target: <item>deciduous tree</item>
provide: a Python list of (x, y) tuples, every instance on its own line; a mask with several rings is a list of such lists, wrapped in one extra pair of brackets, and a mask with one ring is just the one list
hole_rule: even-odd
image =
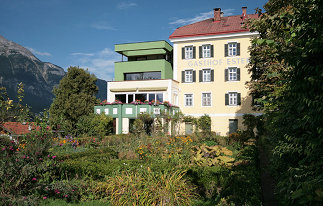
[(252, 77), (249, 86), (253, 94), (262, 97), (257, 100), (261, 102), (267, 119), (266, 123), (268, 135), (271, 136), (274, 147), (274, 165), (277, 172), (277, 190), (284, 205), (315, 204), (321, 204), (323, 200), (323, 177), (322, 173), (323, 163), (323, 131), (322, 127), (323, 117), (323, 67), (322, 63), (323, 49), (323, 3), (318, 0), (271, 0), (264, 6), (266, 13), (260, 13), (260, 18), (249, 25), (252, 31), (259, 31), (259, 38), (254, 39), (251, 48), (250, 70)]
[(66, 75), (59, 83), (58, 87), (54, 88), (53, 92), (56, 97), (54, 99), (49, 111), (50, 115), (50, 122), (53, 128), (59, 129), (63, 129), (67, 133), (74, 134), (76, 131), (76, 123), (78, 122), (79, 118), (85, 115), (88, 115), (93, 112), (94, 105), (96, 101), (95, 95), (98, 90), (97, 86), (95, 85), (96, 77), (83, 69), (78, 67), (69, 67)]

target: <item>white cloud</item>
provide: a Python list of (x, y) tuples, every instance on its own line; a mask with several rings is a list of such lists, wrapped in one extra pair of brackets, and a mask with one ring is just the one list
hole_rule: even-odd
[(90, 26), (93, 28), (100, 30), (105, 30), (116, 31), (117, 29), (111, 26), (104, 22), (98, 22), (94, 23)]
[[(170, 22), (169, 24), (174, 25), (184, 25), (191, 24), (197, 22), (214, 17), (214, 11), (209, 11), (211, 12), (207, 12), (201, 13), (198, 15), (192, 18), (186, 18), (176, 19)], [(225, 9), (221, 11), (224, 12), (224, 16), (229, 16), (233, 14), (233, 11), (236, 9)]]
[(88, 53), (78, 52), (72, 53), (70, 54), (72, 58), (72, 65), (76, 66), (80, 66), (81, 68), (88, 69), (89, 72), (95, 74), (97, 78), (99, 78), (105, 80), (112, 80), (114, 77), (114, 63), (121, 60), (121, 56), (120, 55), (109, 48), (105, 48), (95, 53)]
[(127, 9), (131, 7), (137, 6), (137, 4), (132, 2), (119, 2), (121, 3), (117, 4), (117, 8), (123, 10), (123, 9)]
[(37, 51), (37, 50), (30, 47), (25, 47), (32, 52), (34, 54), (42, 56), (51, 56), (51, 54), (47, 52), (43, 52)]
[(235, 9), (225, 9), (221, 11), (224, 13), (224, 16), (230, 16), (234, 14)]
[(92, 53), (83, 53), (80, 52), (76, 53), (71, 53), (71, 55), (76, 56), (94, 56), (94, 54)]

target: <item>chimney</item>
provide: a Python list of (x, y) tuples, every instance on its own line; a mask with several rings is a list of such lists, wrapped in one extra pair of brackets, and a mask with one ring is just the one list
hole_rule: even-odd
[(220, 21), (221, 19), (221, 8), (214, 8), (214, 21)]
[(246, 10), (247, 12), (247, 7), (242, 7), (242, 16), (245, 17), (246, 17), (247, 13)]

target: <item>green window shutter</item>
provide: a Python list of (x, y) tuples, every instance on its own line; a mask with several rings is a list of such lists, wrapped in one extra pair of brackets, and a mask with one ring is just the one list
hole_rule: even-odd
[(203, 82), (203, 71), (201, 70), (199, 70), (199, 82)]
[(185, 71), (182, 71), (182, 83), (185, 83)]
[(196, 47), (194, 45), (193, 50), (193, 59), (197, 58), (196, 57)]
[(225, 44), (225, 49), (224, 47), (225, 52), (224, 50), (225, 53), (225, 57), (229, 56), (228, 55), (228, 44)]
[(237, 81), (240, 81), (240, 68), (237, 68)]
[(225, 69), (225, 81), (228, 81), (228, 69)]
[(237, 93), (237, 105), (241, 105), (241, 93)]
[(225, 95), (225, 105), (229, 105), (229, 94), (227, 92)]
[(202, 46), (199, 46), (199, 58), (202, 58)]
[(211, 73), (211, 80), (213, 83), (214, 79), (214, 70), (212, 68)]
[(210, 49), (211, 55), (211, 57), (214, 57), (214, 47), (215, 46), (211, 45), (211, 51)]
[(240, 43), (237, 43), (237, 56), (240, 56)]
[(185, 47), (183, 47), (182, 50), (182, 59), (185, 59)]
[(193, 82), (196, 82), (196, 71), (194, 69), (193, 74)]

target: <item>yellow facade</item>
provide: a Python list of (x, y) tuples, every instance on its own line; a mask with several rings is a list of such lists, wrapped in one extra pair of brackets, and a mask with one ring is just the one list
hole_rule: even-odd
[[(221, 135), (228, 135), (229, 131), (229, 119), (238, 119), (238, 128), (242, 130), (242, 118), (243, 114), (252, 114), (256, 115), (261, 114), (253, 112), (251, 105), (252, 101), (252, 97), (248, 94), (248, 90), (245, 83), (250, 79), (247, 66), (249, 58), (248, 48), (251, 44), (250, 40), (252, 36), (257, 34), (246, 32), (240, 33), (218, 36), (214, 36), (194, 37), (178, 39), (170, 39), (174, 44), (174, 75), (174, 79), (179, 81), (179, 106), (184, 114), (196, 117), (199, 117), (205, 114), (210, 115), (212, 122), (212, 131), (214, 131)], [(241, 105), (231, 106), (225, 104), (225, 94), (229, 92), (236, 92), (241, 94)], [(240, 56), (225, 57), (225, 44), (233, 43), (231, 42), (240, 43)], [(240, 81), (225, 81), (225, 70), (231, 67), (235, 67), (240, 69)], [(199, 82), (199, 70), (208, 69), (214, 70), (214, 81), (210, 82)], [(198, 48), (203, 45), (213, 45), (214, 53), (213, 57), (204, 58), (200, 58), (199, 52)], [(182, 82), (182, 75), (184, 70), (191, 70), (196, 71), (196, 81), (191, 83)], [(196, 49), (195, 59), (183, 59), (182, 48), (188, 46), (194, 46)], [(211, 93), (211, 106), (202, 106), (202, 93)], [(192, 106), (185, 106), (185, 94), (193, 94), (193, 102)], [(183, 134), (185, 131), (184, 126), (183, 124), (181, 131)]]

